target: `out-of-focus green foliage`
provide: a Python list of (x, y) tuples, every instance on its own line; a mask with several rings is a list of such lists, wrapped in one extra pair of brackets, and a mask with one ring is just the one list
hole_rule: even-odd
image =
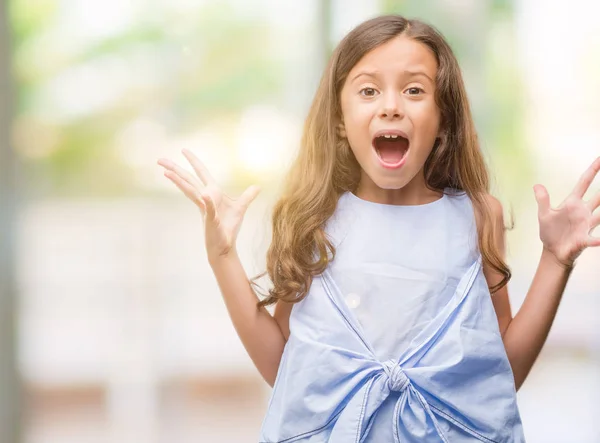
[[(125, 164), (117, 140), (132, 123), (141, 118), (149, 118), (175, 133), (192, 132), (201, 125), (222, 120), (235, 121), (248, 106), (276, 102), (284, 96), (285, 68), (272, 49), (277, 37), (259, 13), (251, 18), (241, 15), (228, 2), (209, 2), (188, 14), (165, 5), (161, 14), (151, 8), (138, 14), (129, 26), (88, 43), (61, 45), (61, 38), (69, 37), (70, 29), (62, 26), (65, 5), (53, 0), (12, 0), (9, 6), (13, 37), (13, 70), (17, 83), (15, 145), (24, 158), (25, 183), (30, 183), (29, 193), (36, 195), (117, 195), (135, 190), (131, 168)], [(383, 1), (381, 13), (400, 13), (409, 17), (422, 18), (442, 31), (452, 46), (467, 76), (467, 89), (474, 95), (473, 110), (483, 147), (501, 171), (510, 168), (512, 181), (500, 184), (510, 195), (519, 188), (519, 177), (526, 177), (530, 167), (523, 145), (519, 75), (511, 58), (494, 50), (494, 41), (511, 37), (512, 1), (496, 0), (478, 5), (467, 12), (478, 16), (467, 24), (459, 12), (437, 1), (425, 2), (417, 0)], [(119, 95), (87, 106), (85, 93), (77, 112), (65, 112), (64, 98), (83, 86), (68, 83), (85, 71), (85, 89), (104, 91), (116, 75)]]
[[(54, 37), (61, 31), (56, 0), (13, 0), (11, 6), (13, 38), (14, 68), (17, 87), (16, 131), (15, 144), (24, 157), (25, 182), (33, 184), (27, 191), (34, 195), (81, 195), (85, 194), (112, 195), (133, 191), (131, 172), (115, 151), (115, 140), (136, 118), (149, 115), (169, 128), (179, 131), (191, 130), (202, 121), (234, 117), (250, 104), (275, 101), (282, 86), (281, 69), (270, 48), (270, 28), (258, 19), (242, 18), (227, 2), (209, 3), (197, 13), (184, 16), (175, 12), (150, 20), (143, 16), (137, 17), (132, 25), (122, 31), (69, 52), (59, 45)], [(63, 115), (59, 96), (54, 89), (60, 79), (77, 71), (87, 69), (98, 82), (110, 82), (115, 69), (130, 70), (131, 76), (118, 99), (105, 101), (101, 106), (91, 106), (90, 111)], [(86, 87), (92, 89), (103, 86), (91, 81)]]

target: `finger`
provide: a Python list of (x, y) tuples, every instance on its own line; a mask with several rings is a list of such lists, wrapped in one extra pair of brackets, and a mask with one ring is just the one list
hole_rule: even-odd
[(598, 237), (594, 237), (590, 236), (588, 242), (588, 247), (595, 247), (600, 246), (600, 238)]
[(216, 208), (214, 202), (210, 196), (210, 195), (206, 194), (202, 194), (201, 197), (205, 205), (206, 209), (206, 215), (208, 220), (214, 221), (216, 218)]
[(182, 152), (191, 165), (203, 184), (206, 185), (213, 184), (217, 184), (208, 170), (202, 162), (190, 151), (186, 149), (183, 149)]
[(242, 195), (237, 199), (244, 209), (245, 211), (248, 207), (254, 200), (257, 197), (261, 190), (259, 186), (253, 185), (246, 189)]
[(538, 214), (541, 215), (547, 213), (550, 209), (550, 202), (548, 193), (546, 189), (543, 185), (535, 185), (534, 190), (535, 198), (538, 204)]
[(590, 200), (588, 203), (589, 206), (591, 211), (593, 211), (600, 207), (600, 192), (597, 192)]
[(201, 185), (197, 178), (194, 175), (175, 163), (167, 159), (160, 159), (157, 163), (165, 168), (170, 171), (174, 172), (182, 178), (191, 185), (200, 189)]
[(584, 173), (575, 187), (572, 194), (582, 199), (584, 195), (593, 181), (595, 177), (600, 170), (600, 157), (598, 157), (592, 164)]
[(164, 175), (176, 185), (186, 196), (200, 207), (201, 211), (205, 211), (205, 203), (198, 197), (197, 190), (192, 186), (172, 171), (165, 171)]
[(594, 229), (600, 225), (600, 212), (596, 212), (598, 213), (593, 214), (590, 225), (591, 227), (590, 231)]

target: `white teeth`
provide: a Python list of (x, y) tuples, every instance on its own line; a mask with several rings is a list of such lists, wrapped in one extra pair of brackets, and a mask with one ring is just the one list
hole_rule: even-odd
[(398, 138), (398, 135), (384, 135), (384, 137), (388, 139), (390, 138), (394, 139)]

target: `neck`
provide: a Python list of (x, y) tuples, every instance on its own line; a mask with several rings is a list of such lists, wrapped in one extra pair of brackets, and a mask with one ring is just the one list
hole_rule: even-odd
[(432, 191), (426, 187), (424, 179), (420, 180), (416, 178), (403, 187), (396, 189), (387, 189), (381, 188), (369, 179), (362, 178), (355, 193), (358, 198), (376, 203), (392, 205), (402, 205), (407, 206), (428, 204), (437, 200), (442, 197), (442, 193), (437, 191)]

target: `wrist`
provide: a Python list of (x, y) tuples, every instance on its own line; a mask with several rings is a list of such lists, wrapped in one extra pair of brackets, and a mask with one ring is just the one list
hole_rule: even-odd
[(562, 259), (558, 258), (555, 254), (544, 246), (542, 253), (542, 261), (546, 261), (559, 268), (563, 271), (569, 272), (573, 269), (575, 265), (575, 261), (573, 260)]
[(226, 252), (222, 253), (208, 254), (208, 262), (212, 268), (225, 264), (229, 263), (238, 259), (237, 249), (231, 248)]

